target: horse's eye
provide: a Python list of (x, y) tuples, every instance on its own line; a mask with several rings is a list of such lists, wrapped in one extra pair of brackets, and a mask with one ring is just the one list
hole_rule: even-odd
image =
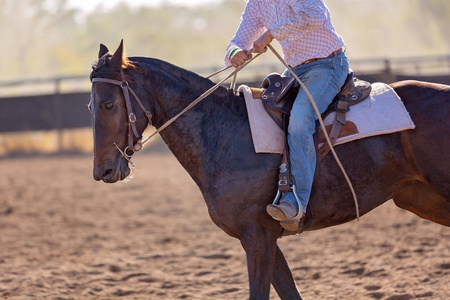
[(110, 110), (114, 107), (114, 103), (113, 102), (109, 102), (105, 104), (105, 108), (106, 110)]

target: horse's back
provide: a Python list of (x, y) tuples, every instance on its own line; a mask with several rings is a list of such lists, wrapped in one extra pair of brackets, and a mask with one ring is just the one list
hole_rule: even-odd
[(409, 80), (407, 81), (402, 81), (391, 84), (391, 86), (399, 96), (403, 102), (412, 119), (416, 125), (416, 131), (431, 130), (443, 135), (448, 131), (447, 129), (450, 124), (450, 86), (447, 85)]
[(449, 106), (450, 96), (450, 85), (439, 84), (420, 81), (410, 80), (404, 80), (406, 81), (401, 81), (390, 84), (390, 85), (396, 92), (405, 103), (405, 104), (412, 100), (423, 100), (430, 99), (434, 97), (436, 101), (445, 101)]

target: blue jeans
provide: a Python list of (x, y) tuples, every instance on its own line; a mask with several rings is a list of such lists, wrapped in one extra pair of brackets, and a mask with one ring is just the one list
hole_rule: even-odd
[[(305, 91), (301, 87), (292, 108), (288, 130), (288, 142), (290, 149), (289, 156), (291, 164), (292, 181), (295, 185), (303, 210), (305, 213), (310, 196), (316, 164), (316, 152), (312, 136), (315, 131), (316, 114)], [(323, 113), (340, 90), (346, 79), (349, 68), (347, 58), (344, 52), (342, 52), (333, 57), (320, 59), (313, 62), (298, 66), (292, 69), (295, 73), (306, 86), (313, 98), (320, 112)], [(299, 209), (298, 205), (293, 193), (286, 193), (282, 195), (280, 202), (286, 201), (290, 203)], [(289, 71), (286, 71), (284, 75), (289, 76)]]

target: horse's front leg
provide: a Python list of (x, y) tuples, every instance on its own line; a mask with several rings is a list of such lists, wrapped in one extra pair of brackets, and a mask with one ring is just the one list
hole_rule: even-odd
[(244, 235), (241, 235), (241, 242), (246, 253), (249, 279), (250, 295), (249, 300), (269, 300), (270, 285), (274, 268), (276, 249), (276, 236), (268, 232), (254, 224), (254, 228), (249, 229)]
[(292, 274), (284, 256), (282, 252), (278, 246), (276, 246), (276, 251), (273, 274), (272, 283), (280, 298), (284, 300), (293, 299), (300, 300), (302, 299), (298, 291), (293, 278)]

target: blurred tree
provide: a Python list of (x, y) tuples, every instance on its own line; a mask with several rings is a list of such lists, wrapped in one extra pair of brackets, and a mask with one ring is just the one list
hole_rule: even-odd
[(339, 33), (343, 36), (347, 46), (347, 52), (351, 58), (359, 58), (376, 57), (380, 58), (405, 57), (448, 54), (450, 51), (448, 34), (449, 22), (446, 16), (450, 15), (450, 1), (446, 0), (379, 0), (375, 1), (359, 0), (335, 0), (326, 2), (330, 8), (333, 21)]
[(49, 5), (49, 2), (45, 0), (23, 0), (19, 1), (9, 0), (2, 0), (0, 7), (0, 25), (2, 29), (0, 33), (1, 40), (6, 42), (1, 50), (0, 66), (2, 70), (8, 70), (8, 74), (0, 74), (1, 78), (5, 79), (6, 75), (10, 78), (40, 76), (43, 74), (60, 73), (65, 73), (66, 60), (61, 58), (57, 53), (63, 53), (61, 47), (66, 47), (75, 26), (74, 15), (74, 11), (67, 8), (67, 0), (55, 0), (51, 2), (55, 5)]
[[(432, 22), (436, 24), (434, 34), (438, 34), (446, 44), (448, 50), (450, 50), (450, 27), (449, 23), (450, 9), (450, 1), (434, 0), (419, 0), (420, 6), (420, 11), (426, 16), (428, 20), (432, 20)], [(433, 34), (433, 32), (430, 33)]]

